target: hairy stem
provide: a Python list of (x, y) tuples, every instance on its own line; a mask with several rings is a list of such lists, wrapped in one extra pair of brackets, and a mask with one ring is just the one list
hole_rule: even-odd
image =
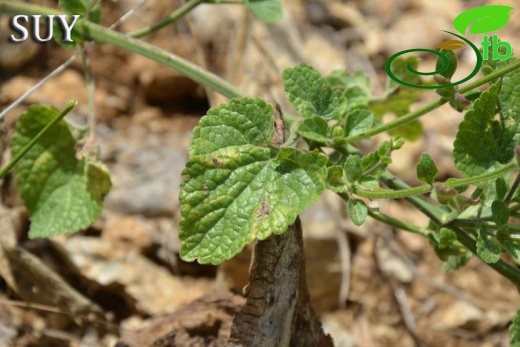
[(183, 17), (184, 16), (199, 5), (205, 1), (203, 0), (190, 0), (169, 15), (158, 22), (151, 25), (143, 28), (132, 33), (129, 35), (135, 38), (139, 38), (145, 36), (163, 28), (168, 25)]

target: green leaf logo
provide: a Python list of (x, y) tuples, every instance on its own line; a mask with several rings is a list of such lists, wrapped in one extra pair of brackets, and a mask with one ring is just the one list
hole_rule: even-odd
[(498, 30), (506, 26), (510, 18), (509, 14), (513, 7), (501, 5), (491, 5), (487, 6), (484, 6), (471, 9), (460, 14), (454, 19), (454, 26), (461, 34), (465, 35), (467, 30), (471, 25), (470, 34), (481, 34)]

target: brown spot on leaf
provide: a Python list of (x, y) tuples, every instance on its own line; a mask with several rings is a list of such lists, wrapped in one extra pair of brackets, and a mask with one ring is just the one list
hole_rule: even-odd
[(223, 163), (218, 159), (214, 157), (211, 158), (211, 159), (215, 166), (217, 167), (221, 167)]

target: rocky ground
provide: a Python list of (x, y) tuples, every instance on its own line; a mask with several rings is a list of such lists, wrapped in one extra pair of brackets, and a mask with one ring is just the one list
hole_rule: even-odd
[[(114, 346), (117, 340), (132, 347), (146, 346), (170, 333), (180, 346), (221, 346), (228, 336), (233, 313), (244, 303), (239, 294), (247, 281), (250, 247), (218, 268), (183, 262), (179, 257), (178, 223), (179, 213), (178, 193), (191, 130), (208, 108), (222, 102), (225, 98), (154, 62), (108, 45), (90, 45), (88, 49), (95, 78), (97, 114), (96, 138), (101, 150), (101, 159), (110, 168), (113, 184), (102, 216), (91, 228), (74, 235), (46, 240), (28, 240), (28, 217), (10, 176), (2, 183), (0, 216), (0, 346)], [(306, 246), (308, 281), (314, 307), (337, 346), (430, 347), (508, 346), (507, 327), (520, 302), (516, 288), (477, 259), (456, 273), (442, 274), (441, 263), (425, 239), (370, 220), (358, 228), (342, 217), (343, 206), (333, 194), (326, 194), (302, 216)], [(340, 68), (369, 74), (374, 95), (381, 95), (386, 84), (385, 59), (399, 50), (420, 47), (432, 48), (447, 37), (440, 30), (451, 30), (453, 18), (467, 8), (499, 1), (368, 0), (364, 1), (286, 0), (284, 21), (270, 27), (249, 18), (240, 5), (202, 5), (186, 18), (144, 39), (213, 71), (250, 94), (281, 103), (283, 110), (292, 110), (283, 93), (279, 71), (304, 60), (325, 74)], [(0, 18), (0, 108), (5, 108), (74, 53), (52, 43), (15, 45), (4, 40), (9, 33), (6, 16)], [(411, 184), (417, 183), (413, 169), (423, 150), (433, 154), (442, 178), (457, 177), (451, 153), (455, 131), (463, 116), (446, 105), (421, 119), (426, 135), (395, 153), (392, 170)], [(87, 93), (80, 58), (33, 93), (5, 117), (2, 142), (3, 164), (10, 159), (6, 147), (18, 115), (31, 103), (48, 103), (62, 108), (72, 98), (80, 101), (69, 120), (84, 124), (88, 110)], [(117, 28), (125, 33), (156, 21), (175, 8), (179, 1), (148, 0), (135, 14)], [(401, 219), (425, 226), (427, 219), (401, 201), (381, 201), (380, 208)], [(141, 1), (103, 2), (103, 23), (108, 26)], [(500, 34), (502, 39), (519, 48), (520, 9)], [(458, 75), (463, 76), (473, 68), (471, 54), (460, 54)], [(384, 135), (362, 144), (366, 150), (377, 146)], [(436, 98), (435, 93), (424, 93), (417, 107)], [(434, 61), (425, 55), (421, 69), (433, 68)]]

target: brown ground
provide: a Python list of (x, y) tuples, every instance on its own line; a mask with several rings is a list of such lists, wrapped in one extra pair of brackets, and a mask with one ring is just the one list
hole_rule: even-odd
[[(218, 268), (182, 262), (178, 256), (177, 222), (179, 217), (178, 190), (191, 130), (208, 108), (226, 99), (155, 63), (113, 47), (91, 45), (89, 49), (96, 84), (97, 122), (96, 132), (102, 159), (110, 168), (114, 185), (101, 218), (89, 229), (76, 235), (48, 240), (27, 240), (28, 218), (10, 177), (2, 185), (2, 207), (0, 211), (1, 244), (19, 245), (17, 253), (0, 251), (0, 346), (114, 346), (118, 339), (131, 346), (145, 346), (162, 337), (155, 346), (188, 346), (221, 345), (228, 333), (232, 315), (244, 300), (237, 295), (247, 281), (249, 249)], [(447, 275), (440, 272), (441, 264), (425, 239), (369, 220), (361, 229), (339, 217), (342, 206), (334, 195), (328, 193), (302, 216), (306, 240), (308, 280), (314, 305), (337, 346), (430, 347), (508, 346), (507, 327), (520, 302), (516, 288), (475, 258), (461, 271)], [(286, 2), (286, 19), (272, 28), (246, 17), (240, 6), (202, 6), (189, 17), (145, 39), (150, 42), (208, 68), (253, 95), (262, 96), (291, 110), (281, 91), (280, 70), (305, 60), (325, 74), (337, 69), (360, 70), (370, 75), (375, 96), (382, 93), (385, 83), (384, 64), (389, 55), (404, 49), (419, 47), (432, 48), (445, 38), (440, 29), (451, 30), (453, 17), (476, 2), (419, 0), (315, 1), (290, 0)], [(53, 44), (17, 46), (18, 52), (3, 37), (9, 33), (4, 17), (0, 17), (0, 108), (6, 106), (73, 54)], [(458, 175), (452, 164), (451, 148), (456, 129), (463, 116), (446, 106), (422, 118), (425, 136), (416, 142), (407, 144), (394, 158), (393, 171), (415, 185), (414, 167), (423, 150), (432, 154), (444, 178)], [(73, 97), (81, 103), (71, 116), (73, 121), (83, 123), (89, 108), (80, 59), (29, 97), (4, 119), (9, 136), (19, 113), (29, 104), (43, 102), (62, 107)], [(175, 1), (150, 0), (118, 30), (129, 32), (157, 20), (175, 8)], [(381, 210), (424, 226), (428, 220), (402, 202), (381, 202)], [(104, 1), (104, 23), (109, 25), (139, 2), (135, 0)], [(517, 12), (500, 36), (519, 48)], [(473, 68), (469, 54), (459, 58), (461, 76)], [(10, 277), (4, 266), (15, 259), (19, 262)], [(435, 99), (435, 93), (425, 93), (420, 103)], [(425, 57), (423, 67), (426, 71), (434, 62)], [(62, 289), (60, 302), (56, 288)], [(6, 150), (4, 163), (10, 158)]]

